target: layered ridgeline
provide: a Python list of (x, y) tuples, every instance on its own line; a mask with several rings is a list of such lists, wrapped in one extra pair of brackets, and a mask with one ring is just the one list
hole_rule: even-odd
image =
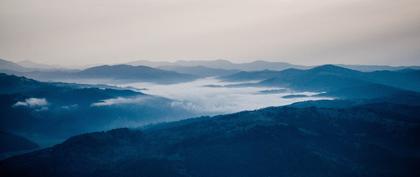
[[(314, 67), (312, 66), (297, 65), (283, 62), (279, 62), (259, 60), (251, 62), (238, 63), (234, 63), (227, 60), (220, 59), (218, 60), (206, 60), (202, 61), (196, 60), (181, 60), (173, 62), (155, 61), (139, 60), (127, 63), (127, 64), (132, 65), (141, 65), (153, 67), (164, 68), (171, 68), (196, 67), (201, 67), (214, 68), (228, 70), (256, 71), (263, 70), (283, 70), (292, 68), (301, 69), (308, 69)], [(337, 66), (339, 66), (356, 70), (361, 71), (372, 71), (387, 70), (394, 71), (392, 70), (411, 69), (420, 69), (420, 66), (399, 66), (377, 65), (347, 65), (341, 64)]]
[(220, 77), (221, 79), (229, 81), (241, 81), (260, 80), (254, 85), (281, 87), (301, 91), (326, 92), (322, 95), (343, 98), (377, 98), (391, 95), (406, 94), (416, 94), (415, 92), (420, 91), (420, 70), (408, 69), (393, 71), (362, 72), (332, 65), (324, 65), (322, 66), (306, 70), (294, 69), (289, 69), (281, 71), (272, 71), (268, 70), (252, 72), (240, 72), (232, 75)]
[(144, 60), (133, 61), (128, 63), (130, 65), (142, 65), (154, 67), (174, 68), (178, 68), (183, 69), (181, 68), (196, 67), (203, 67), (219, 69), (228, 70), (254, 71), (267, 69), (276, 70), (282, 70), (290, 68), (307, 68), (307, 66), (303, 66), (282, 62), (278, 62), (262, 61), (262, 60), (250, 62), (242, 63), (234, 63), (227, 60), (218, 59), (220, 60), (181, 60), (173, 62), (156, 62)]
[(12, 62), (6, 60), (0, 59), (0, 71), (3, 72), (11, 72), (15, 71), (16, 72), (20, 72), (29, 71), (29, 69)]
[(239, 72), (239, 70), (229, 69), (221, 69), (208, 67), (202, 66), (160, 66), (162, 67), (158, 67), (161, 69), (178, 72), (179, 73), (183, 73), (193, 75), (200, 77), (206, 77), (221, 76), (230, 75)]
[(198, 76), (182, 73), (143, 66), (121, 65), (104, 65), (87, 68), (82, 70), (55, 68), (39, 68), (29, 68), (21, 66), (15, 63), (0, 59), (0, 72), (5, 73), (28, 77), (39, 80), (50, 81), (69, 81), (91, 80), (102, 81), (105, 83), (111, 83), (115, 82), (119, 83), (136, 82), (148, 82), (166, 84), (184, 82), (191, 81), (198, 78)]
[(60, 80), (58, 81), (67, 80), (95, 80), (99, 81), (102, 80), (106, 83), (111, 83), (115, 82), (119, 83), (136, 82), (147, 82), (168, 84), (173, 83), (177, 83), (181, 82), (192, 81), (198, 77), (192, 75), (163, 70), (144, 66), (118, 65), (103, 65), (89, 68), (79, 71), (38, 71), (22, 73), (18, 73), (18, 74), (29, 77), (42, 80)]
[(73, 137), (63, 143), (50, 148), (14, 157), (0, 162), (0, 176), (43, 177), (57, 176), (64, 177), (76, 176), (80, 177), (89, 176), (108, 177), (115, 176), (125, 177), (138, 176), (196, 176), (205, 177), (228, 176), (299, 176), (314, 177), (339, 176), (343, 177), (374, 176), (391, 177), (398, 176), (415, 177), (420, 175), (418, 164), (420, 164), (420, 117), (420, 106), (377, 102), (351, 104), (342, 102), (340, 108), (316, 107), (317, 103), (312, 101), (311, 106), (290, 106), (269, 108), (213, 117), (204, 117), (150, 126), (139, 129), (117, 129), (110, 131), (85, 134)]
[(74, 76), (82, 78), (95, 79), (110, 79), (118, 81), (132, 82), (139, 81), (145, 82), (168, 83), (173, 83), (189, 81), (196, 79), (196, 77), (192, 75), (187, 74), (183, 74), (172, 71), (168, 71), (149, 67), (145, 66), (117, 65), (105, 65), (89, 68), (74, 74)]
[[(225, 60), (191, 61), (161, 62), (157, 62), (141, 60), (119, 65), (104, 65), (96, 66), (82, 70), (76, 69), (68, 69), (26, 61), (19, 62), (19, 64), (0, 59), (0, 72), (29, 77), (40, 80), (52, 81), (75, 80), (85, 79), (96, 80), (100, 79), (109, 82), (142, 82), (167, 83), (176, 83), (190, 81), (201, 77), (218, 76), (224, 76), (232, 74), (239, 71), (246, 71), (251, 72), (250, 74), (255, 75), (264, 74), (272, 71), (259, 71), (266, 70), (279, 71), (289, 69), (306, 69), (313, 68), (313, 66), (305, 66), (297, 65), (281, 62), (257, 61), (245, 63), (235, 63)], [(391, 66), (369, 65), (338, 65), (340, 66), (353, 69), (360, 71), (373, 71), (386, 70), (391, 71), (402, 70), (419, 69), (420, 67), (416, 66), (403, 66), (395, 67)], [(239, 74), (247, 74), (245, 72)]]
[(177, 107), (173, 105), (173, 101), (165, 98), (148, 95), (135, 91), (106, 86), (56, 83), (42, 82), (12, 75), (0, 74), (0, 115), (0, 129), (33, 136), (32, 139), (43, 141), (49, 139), (61, 139), (73, 135), (89, 131), (95, 131), (130, 125), (140, 125), (146, 123), (184, 118), (192, 115), (181, 107)]

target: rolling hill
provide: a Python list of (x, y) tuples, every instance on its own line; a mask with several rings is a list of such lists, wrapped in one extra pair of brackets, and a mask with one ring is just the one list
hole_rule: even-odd
[(117, 129), (105, 132), (90, 133), (72, 137), (63, 143), (50, 148), (10, 158), (0, 162), (0, 175), (7, 176), (36, 177), (66, 176), (119, 176), (123, 177), (140, 176), (196, 176), (205, 177), (228, 176), (302, 176), (311, 177), (340, 176), (344, 177), (381, 176), (385, 177), (398, 176), (416, 177), (420, 174), (417, 167), (420, 162), (418, 139), (420, 135), (419, 107), (415, 106), (386, 103), (352, 105), (339, 108), (297, 107), (274, 107), (213, 117), (205, 117), (149, 126), (139, 129)]

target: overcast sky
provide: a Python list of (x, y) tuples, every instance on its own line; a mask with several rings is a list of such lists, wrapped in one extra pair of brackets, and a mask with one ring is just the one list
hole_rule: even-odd
[(308, 65), (329, 63), (364, 64), (420, 65), (420, 0), (414, 0), (204, 0), (27, 0), (0, 0), (0, 58), (13, 61), (28, 60), (50, 64), (73, 65), (108, 63), (119, 63), (141, 59), (159, 61), (226, 59), (236, 62), (259, 60), (281, 61)]

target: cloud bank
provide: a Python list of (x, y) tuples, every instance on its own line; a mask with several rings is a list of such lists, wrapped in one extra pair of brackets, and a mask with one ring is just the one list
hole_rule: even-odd
[[(146, 83), (133, 83), (120, 85), (124, 87), (129, 86), (136, 88), (145, 88), (147, 89), (142, 91), (147, 94), (155, 95), (165, 97), (173, 100), (171, 106), (185, 109), (199, 114), (208, 115), (231, 113), (246, 110), (252, 110), (272, 106), (280, 106), (290, 104), (296, 102), (309, 100), (330, 99), (326, 97), (317, 97), (313, 95), (316, 93), (302, 92), (296, 93), (292, 91), (288, 90), (284, 92), (269, 94), (261, 94), (262, 91), (274, 88), (258, 87), (208, 87), (208, 85), (223, 85), (238, 84), (240, 83), (224, 82), (211, 78), (207, 78), (190, 82), (177, 84), (166, 85), (162, 85)], [(285, 99), (281, 97), (291, 94), (298, 94), (309, 95), (306, 97)], [(130, 102), (124, 99), (120, 99), (118, 100), (113, 100), (113, 102)]]

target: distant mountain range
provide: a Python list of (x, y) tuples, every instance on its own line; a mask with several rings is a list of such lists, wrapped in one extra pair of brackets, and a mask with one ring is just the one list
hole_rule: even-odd
[[(270, 62), (261, 60), (247, 63), (233, 63), (227, 60), (188, 61), (183, 60), (172, 62), (157, 62), (141, 60), (119, 65), (102, 65), (90, 67), (82, 70), (59, 68), (53, 66), (32, 62), (27, 60), (23, 61), (18, 64), (0, 59), (0, 72), (22, 76), (33, 78), (38, 80), (49, 81), (67, 81), (85, 79), (93, 80), (98, 79), (106, 80), (106, 82), (139, 82), (170, 83), (176, 83), (190, 81), (202, 77), (227, 76), (244, 70), (243, 75), (246, 72), (253, 72), (255, 79), (260, 79), (260, 75), (264, 75), (268, 72), (282, 71), (288, 69), (309, 69), (314, 67), (297, 65), (281, 62)], [(391, 66), (369, 65), (337, 65), (347, 68), (362, 71), (374, 71), (385, 70), (392, 71), (406, 69), (420, 69), (420, 67), (414, 66), (403, 66), (397, 67)]]
[[(155, 61), (140, 60), (127, 63), (127, 64), (132, 65), (141, 65), (153, 67), (194, 67), (199, 66), (213, 68), (217, 69), (234, 70), (249, 71), (270, 70), (274, 70), (278, 71), (291, 68), (300, 69), (309, 69), (317, 66), (310, 66), (296, 65), (284, 62), (274, 62), (259, 60), (251, 62), (239, 63), (235, 63), (225, 60), (220, 59), (218, 60), (206, 60), (202, 61), (198, 60), (181, 60), (173, 62)], [(411, 69), (420, 69), (420, 66), (398, 66), (376, 65), (352, 65), (336, 64), (339, 66), (355, 70), (368, 72), (369, 71), (374, 71), (387, 70), (394, 71), (392, 70)]]
[(0, 71), (3, 72), (11, 72), (15, 71), (20, 72), (30, 71), (30, 69), (24, 67), (12, 62), (6, 60), (0, 59)]
[(339, 66), (355, 70), (366, 72), (379, 71), (386, 70), (391, 71), (407, 69), (420, 69), (420, 66), (396, 66), (378, 65), (347, 65), (339, 64), (336, 66)]
[(306, 70), (294, 69), (288, 69), (281, 71), (270, 71), (270, 70), (250, 72), (241, 72), (231, 75), (220, 77), (221, 79), (231, 81), (262, 80), (255, 85), (282, 87), (302, 91), (328, 92), (323, 95), (336, 96), (342, 98), (368, 98), (381, 97), (389, 95), (399, 94), (403, 92), (408, 92), (412, 93), (420, 91), (420, 70), (407, 69), (394, 71), (386, 71), (362, 72), (341, 67), (333, 65), (325, 65)]
[(197, 78), (197, 76), (170, 71), (144, 66), (120, 65), (105, 65), (92, 67), (82, 70), (54, 69), (50, 68), (46, 69), (35, 68), (26, 68), (16, 64), (2, 60), (0, 60), (0, 72), (33, 78), (34, 79), (46, 81), (60, 81), (88, 79), (93, 80), (95, 79), (100, 80), (105, 80), (108, 82), (143, 82), (166, 83), (164, 84), (191, 81)]
[(77, 176), (81, 177), (94, 176), (102, 177), (119, 176), (125, 177), (144, 176), (159, 176), (163, 177), (188, 176), (213, 177), (220, 176), (288, 176), (322, 177), (329, 176), (352, 177), (372, 176), (391, 177), (397, 176), (416, 177), (420, 174), (418, 167), (420, 160), (419, 152), (420, 144), (417, 140), (420, 136), (420, 107), (379, 102), (367, 104), (351, 105), (342, 104), (341, 108), (304, 107), (298, 108), (289, 106), (269, 108), (213, 117), (205, 117), (149, 126), (137, 130), (125, 129), (117, 129), (105, 132), (96, 132), (72, 137), (63, 143), (50, 148), (14, 157), (0, 162), (0, 175), (5, 176), (38, 177), (58, 176), (62, 177)]
[(17, 64), (26, 68), (30, 68), (34, 70), (66, 70), (66, 69), (60, 66), (44, 64), (35, 62), (28, 60), (25, 60), (17, 62)]
[(281, 62), (276, 62), (260, 61), (262, 60), (246, 63), (233, 63), (227, 60), (223, 60), (219, 59), (220, 60), (203, 60), (205, 61), (193, 60), (188, 61), (184, 60), (181, 60), (173, 62), (154, 62), (142, 60), (126, 63), (132, 65), (144, 65), (154, 67), (194, 67), (199, 66), (218, 69), (231, 70), (253, 71), (269, 69), (272, 70), (283, 70), (289, 68), (308, 68), (305, 66), (295, 65), (287, 63)]
[(202, 66), (179, 66), (173, 65), (171, 66), (164, 66), (158, 67), (161, 69), (170, 71), (174, 71), (179, 73), (183, 73), (197, 76), (202, 77), (222, 76), (233, 74), (239, 72), (239, 70), (227, 69), (221, 69), (213, 68)]

